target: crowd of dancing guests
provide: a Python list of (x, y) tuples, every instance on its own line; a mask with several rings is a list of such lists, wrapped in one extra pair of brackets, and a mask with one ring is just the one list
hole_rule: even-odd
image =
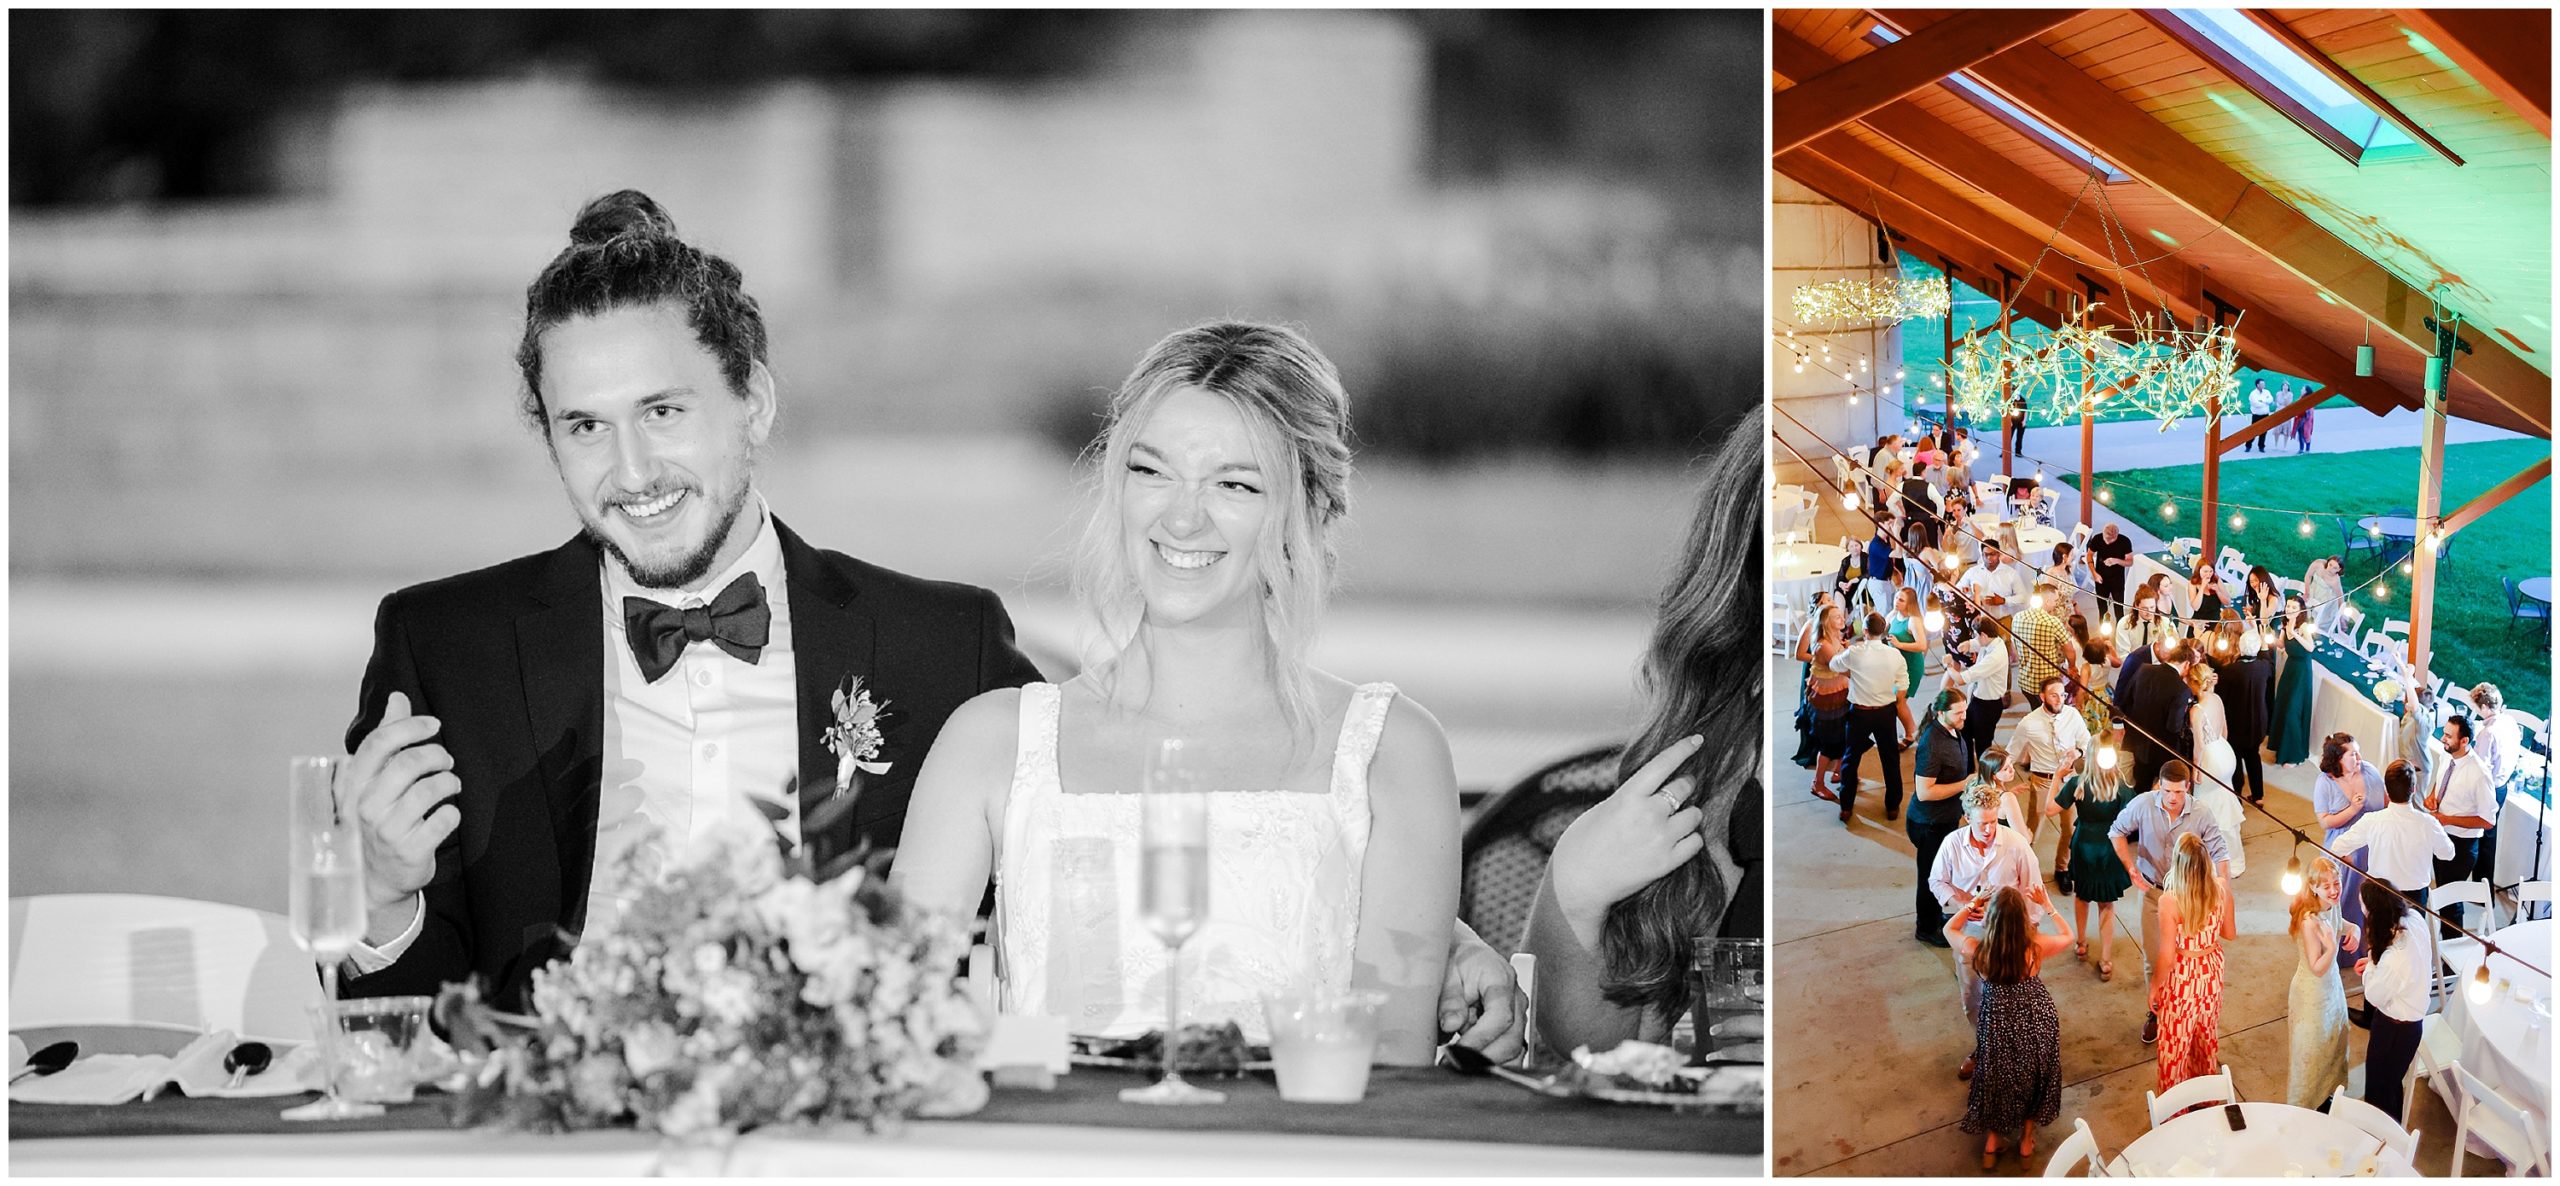
[[(2348, 1025), (2368, 1026), (2365, 1101), (2399, 1118), (2402, 1081), (2430, 1000), (2436, 928), (2401, 897), (2485, 873), (2486, 836), (2523, 741), (2493, 684), (2471, 689), (2469, 711), (2451, 711), (2414, 678), (2402, 698), (2396, 752), (2377, 770), (2354, 735), (2312, 736), (2313, 650), (2341, 583), (2336, 557), (2314, 562), (2300, 592), (2286, 592), (2265, 568), (2248, 569), (2232, 594), (2206, 569), (2183, 591), (2162, 573), (2129, 588), (2131, 546), (2114, 524), (2034, 568), (1997, 537), (1973, 538), (1963, 482), (1932, 483), (1962, 452), (1933, 437), (1907, 447), (1892, 436), (1878, 442), (1867, 473), (1896, 475), (1865, 490), (1874, 535), (1817, 597), (1793, 652), (1804, 663), (1797, 763), (1813, 768), (1812, 791), (1852, 827), (1863, 757), (1876, 750), (1885, 821), (1901, 819), (1914, 850), (1915, 940), (1951, 949), (1976, 1045), (1956, 1071), (1970, 1086), (1962, 1130), (1982, 1136), (1985, 1169), (2011, 1134), (2022, 1159), (2060, 1107), (2059, 1016), (2041, 978), (2062, 953), (2112, 982), (2118, 905), (2138, 911), (2146, 1010), (2140, 1040), (2155, 1045), (2158, 1089), (2216, 1071), (2226, 945), (2238, 935), (2233, 880), (2245, 870), (2242, 799), (2264, 801), (2267, 765), (2318, 764), (2312, 804), (2326, 846), (2346, 860), (2312, 859), (2287, 914), (2296, 959), (2289, 990), (2289, 1102), (2319, 1109), (2348, 1080)], [(2368, 1007), (2351, 1020), (2341, 969), (2356, 969)], [(2038, 844), (2054, 823), (2049, 879)], [(1944, 674), (1926, 681), (1933, 654)]]

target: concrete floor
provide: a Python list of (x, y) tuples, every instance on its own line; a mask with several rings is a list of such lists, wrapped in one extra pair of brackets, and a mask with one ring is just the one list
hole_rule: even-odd
[[(1959, 1131), (1967, 1087), (1953, 1073), (1972, 1048), (1950, 954), (1913, 941), (1913, 853), (1902, 824), (1883, 821), (1879, 762), (1868, 756), (1853, 825), (1840, 825), (1836, 806), (1810, 795), (1811, 773), (1790, 763), (1800, 664), (1773, 658), (1768, 681), (1778, 757), (1770, 812), (1777, 856), (1773, 885), (1775, 1015), (1772, 1168), (1778, 1175), (1979, 1175), (1980, 1138)], [(2067, 1084), (2059, 1120), (2038, 1133), (2036, 1156), (2026, 1164), (2004, 1150), (1997, 1174), (2035, 1175), (2079, 1116), (2111, 1156), (2147, 1129), (2144, 1095), (2157, 1084), (2153, 1049), (2138, 1040), (2145, 1009), (2137, 916), (2119, 910), (2113, 940), (2114, 980), (2102, 983), (2092, 966), (2058, 959), (2042, 974), (2063, 1018), (2062, 1064)], [(2243, 834), (2247, 868), (2237, 879), (2239, 937), (2228, 945), (2220, 1052), (2245, 1100), (2281, 1100), (2288, 1061), (2287, 990), (2297, 958), (2285, 933), (2285, 899), (2276, 886), (2289, 853), (2285, 826), (2253, 812)], [(2433, 1091), (2421, 1088), (2415, 1110), (2419, 1170), (2428, 1176), (2446, 1176), (2454, 1121)], [(2312, 766), (2269, 770), (2267, 805), (2286, 823), (2308, 824)], [(2350, 1093), (2362, 1091), (2365, 1031), (2350, 1027)], [(2502, 1175), (2505, 1166), (2475, 1155), (2462, 1166), (2465, 1175)], [(2048, 824), (2037, 847), (2048, 870), (2056, 831)], [(2352, 969), (2346, 973), (2351, 1005), (2359, 1001)], [(2001, 736), (2024, 714), (2013, 708)]]

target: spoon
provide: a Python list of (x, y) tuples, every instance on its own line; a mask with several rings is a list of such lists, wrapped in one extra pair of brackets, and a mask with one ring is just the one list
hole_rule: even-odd
[(249, 1041), (238, 1044), (225, 1056), (224, 1069), (231, 1075), (226, 1088), (237, 1088), (246, 1077), (264, 1072), (272, 1061), (272, 1052), (269, 1046), (261, 1042)]
[(30, 1076), (46, 1076), (63, 1070), (75, 1060), (79, 1052), (79, 1045), (73, 1041), (65, 1040), (50, 1044), (34, 1052), (25, 1067), (10, 1078), (12, 1084)]

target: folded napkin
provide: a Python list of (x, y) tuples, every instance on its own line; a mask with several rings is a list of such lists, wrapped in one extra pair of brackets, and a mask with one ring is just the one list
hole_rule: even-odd
[[(60, 1073), (24, 1079), (8, 1086), (11, 1102), (70, 1104), (118, 1104), (155, 1097), (173, 1087), (192, 1098), (290, 1096), (322, 1087), (316, 1049), (309, 1043), (286, 1046), (266, 1070), (233, 1086), (222, 1062), (240, 1040), (231, 1030), (219, 1030), (197, 1038), (175, 1056), (104, 1054), (81, 1057)], [(26, 1060), (22, 1042), (12, 1036), (12, 1066), (22, 1066)]]

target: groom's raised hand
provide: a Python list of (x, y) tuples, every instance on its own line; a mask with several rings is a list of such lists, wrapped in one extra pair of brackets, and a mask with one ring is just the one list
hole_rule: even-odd
[(449, 801), (461, 790), (449, 751), (432, 740), (441, 726), (437, 718), (413, 714), (405, 693), (389, 692), (382, 719), (358, 746), (344, 768), (344, 791), (350, 791), (363, 835), (368, 909), (367, 943), (384, 944), (407, 928), (417, 909), (417, 896), (434, 874), (436, 848), (459, 823), (458, 809)]

